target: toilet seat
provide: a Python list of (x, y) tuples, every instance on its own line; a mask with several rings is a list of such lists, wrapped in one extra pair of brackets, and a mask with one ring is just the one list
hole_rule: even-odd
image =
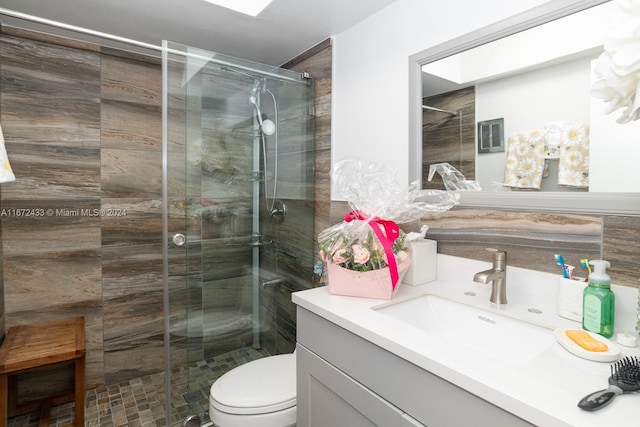
[(233, 369), (222, 376), (210, 387), (210, 404), (219, 411), (230, 414), (245, 415), (262, 414), (284, 410), (296, 406), (296, 373), (295, 354), (282, 354), (284, 355), (271, 356), (249, 362)]

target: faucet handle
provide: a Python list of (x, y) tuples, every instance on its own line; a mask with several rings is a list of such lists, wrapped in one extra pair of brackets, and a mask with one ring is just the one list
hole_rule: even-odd
[(494, 248), (484, 248), (488, 251), (493, 253), (493, 264), (494, 268), (500, 270), (504, 270), (506, 267), (507, 258), (507, 254), (506, 251), (499, 250)]

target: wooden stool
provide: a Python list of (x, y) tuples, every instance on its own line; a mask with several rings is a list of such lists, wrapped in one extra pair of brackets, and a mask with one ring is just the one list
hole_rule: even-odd
[[(20, 325), (9, 328), (4, 342), (0, 348), (0, 397), (0, 427), (7, 427), (7, 418), (41, 410), (39, 426), (49, 426), (50, 406), (75, 401), (75, 412), (74, 427), (84, 427), (85, 383), (85, 334), (83, 317), (72, 318), (29, 325)], [(75, 389), (69, 393), (17, 405), (17, 379), (15, 375), (32, 369), (72, 361), (75, 365)]]

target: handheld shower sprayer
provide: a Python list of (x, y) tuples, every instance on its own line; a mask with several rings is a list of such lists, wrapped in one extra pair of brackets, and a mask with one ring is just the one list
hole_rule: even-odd
[[(248, 103), (254, 105), (256, 116), (254, 119), (260, 127), (260, 135), (255, 135), (255, 143), (261, 142), (264, 179), (264, 194), (265, 206), (270, 216), (270, 222), (277, 224), (282, 224), (286, 216), (286, 209), (282, 201), (276, 199), (278, 179), (278, 107), (275, 94), (266, 87), (267, 80), (266, 77), (256, 78), (248, 98)], [(267, 94), (270, 96), (273, 102), (273, 113), (274, 121), (263, 118), (260, 107), (263, 95)], [(268, 158), (273, 158), (273, 184), (270, 201), (268, 196), (267, 175), (267, 164)], [(267, 152), (267, 136), (275, 135), (273, 142), (273, 151)]]
[(256, 112), (258, 122), (262, 131), (265, 135), (269, 136), (274, 134), (276, 130), (276, 126), (274, 122), (268, 119), (263, 120), (259, 105), (258, 98), (258, 92), (264, 93), (266, 90), (265, 86), (266, 80), (262, 79), (260, 80), (256, 80), (252, 89), (251, 94), (249, 97), (248, 102), (254, 105)]

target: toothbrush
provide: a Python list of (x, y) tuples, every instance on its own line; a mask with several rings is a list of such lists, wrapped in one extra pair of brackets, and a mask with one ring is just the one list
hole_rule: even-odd
[(587, 259), (581, 259), (580, 262), (581, 262), (581, 266), (587, 270), (590, 275), (592, 271), (590, 267), (589, 260)]
[(561, 267), (563, 271), (563, 277), (568, 279), (569, 277), (569, 273), (565, 265), (563, 256), (560, 254), (554, 254), (554, 258), (556, 263), (561, 266)]

